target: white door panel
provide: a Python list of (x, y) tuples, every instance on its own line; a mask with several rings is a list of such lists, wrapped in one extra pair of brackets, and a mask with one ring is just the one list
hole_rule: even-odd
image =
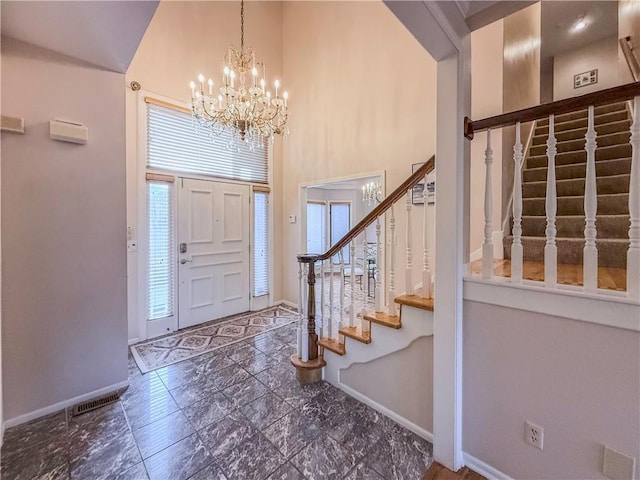
[(179, 193), (178, 212), (178, 244), (187, 251), (179, 253), (179, 329), (249, 310), (250, 305), (249, 260), (249, 186), (189, 179), (183, 179)]

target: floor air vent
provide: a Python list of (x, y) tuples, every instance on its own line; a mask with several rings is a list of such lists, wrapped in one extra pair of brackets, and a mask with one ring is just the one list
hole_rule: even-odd
[(122, 391), (117, 391), (83, 402), (75, 405), (72, 410), (72, 416), (77, 416), (107, 405), (117, 402), (120, 398)]

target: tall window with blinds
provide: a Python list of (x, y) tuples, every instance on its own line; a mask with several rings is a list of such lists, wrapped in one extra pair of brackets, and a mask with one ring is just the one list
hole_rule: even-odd
[(173, 203), (172, 199), (173, 187), (172, 183), (149, 181), (147, 185), (148, 231), (148, 248), (147, 267), (148, 281), (147, 304), (147, 320), (153, 320), (168, 317), (174, 315), (174, 226)]
[(254, 192), (254, 233), (253, 256), (253, 296), (257, 297), (269, 294), (269, 281), (268, 277), (269, 271), (269, 257), (268, 253), (269, 249), (268, 193), (264, 192)]
[(152, 103), (147, 103), (147, 168), (157, 169), (211, 176), (220, 178), (262, 183), (268, 183), (268, 140), (264, 141), (262, 145), (251, 149), (249, 145), (230, 148), (232, 137), (230, 131), (223, 132), (219, 135), (210, 134), (210, 128), (199, 128), (191, 115), (185, 112)]

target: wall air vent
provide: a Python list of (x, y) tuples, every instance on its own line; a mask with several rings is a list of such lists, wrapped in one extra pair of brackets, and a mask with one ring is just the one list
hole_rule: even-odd
[(74, 417), (88, 412), (116, 402), (119, 400), (123, 390), (119, 390), (90, 400), (74, 405), (71, 413)]

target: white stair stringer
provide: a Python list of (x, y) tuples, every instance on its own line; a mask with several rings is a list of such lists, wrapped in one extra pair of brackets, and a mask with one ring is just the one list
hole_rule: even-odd
[(407, 347), (416, 339), (420, 337), (433, 335), (433, 312), (404, 305), (403, 304), (401, 317), (402, 325), (400, 329), (394, 329), (371, 322), (371, 343), (365, 344), (346, 337), (345, 355), (338, 355), (325, 348), (324, 357), (327, 363), (324, 369), (324, 379), (340, 389), (340, 371), (349, 367), (355, 363), (366, 363), (376, 359), (384, 357)]

